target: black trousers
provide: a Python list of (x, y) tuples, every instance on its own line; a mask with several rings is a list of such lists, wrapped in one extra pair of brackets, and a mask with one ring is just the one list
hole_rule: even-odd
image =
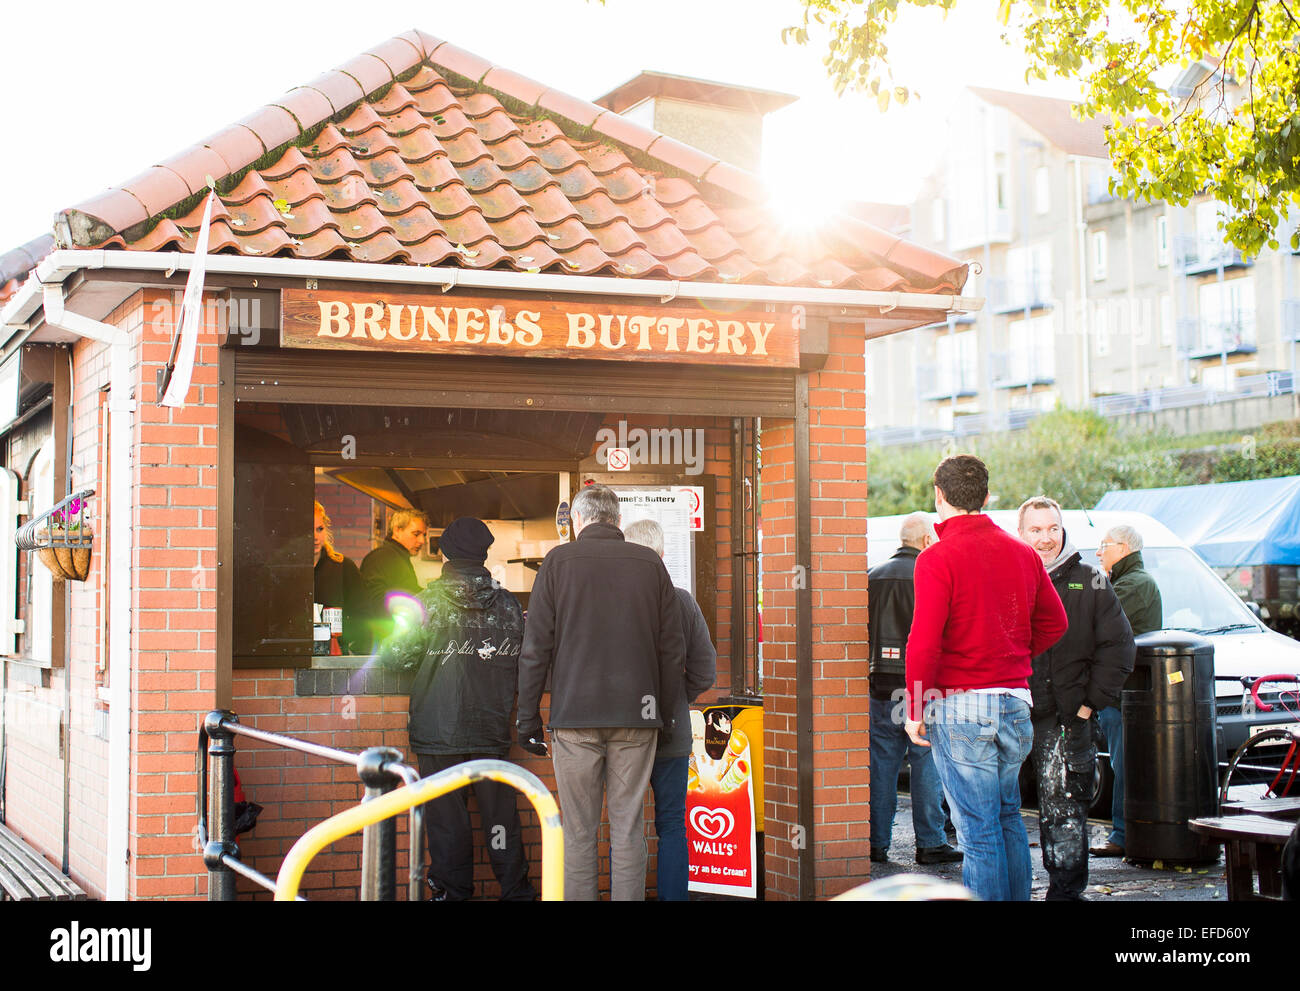
[(1040, 817), (1040, 844), (1043, 861), (1049, 877), (1047, 900), (1076, 900), (1087, 886), (1089, 850), (1086, 803), (1066, 797), (1065, 764), (1061, 723), (1055, 714), (1050, 718), (1033, 720), (1034, 736), (1032, 758), (1036, 774)]
[[(431, 801), (423, 807), (429, 859), (428, 877), (432, 884), (446, 892), (447, 901), (462, 901), (474, 894), (474, 869), (473, 842), (467, 788), (462, 788)], [(502, 901), (535, 901), (536, 892), (529, 879), (528, 863), (524, 852), (514, 787), (498, 782), (483, 780), (472, 784), (479, 809), (490, 862), (501, 889)], [(417, 754), (420, 774), (424, 777), (473, 759), (501, 759), (490, 755), (439, 755)]]

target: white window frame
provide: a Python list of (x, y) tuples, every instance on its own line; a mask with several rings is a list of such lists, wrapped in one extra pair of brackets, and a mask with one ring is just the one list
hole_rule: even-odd
[(16, 638), (22, 629), (17, 617), (16, 603), (19, 553), (10, 536), (17, 529), (19, 516), (21, 512), (18, 496), (20, 481), (17, 475), (7, 468), (0, 468), (0, 527), (5, 533), (0, 541), (0, 656), (14, 656), (16, 651)]
[[(52, 647), (54, 623), (53, 610), (53, 579), (48, 569), (37, 560), (35, 552), (31, 552), (28, 569), (30, 593), (27, 602), (25, 637), (25, 657), (47, 666), (52, 663)], [(29, 473), (28, 498), (29, 514), (47, 510), (54, 505), (54, 442), (52, 438), (46, 440), (32, 461)]]
[(1156, 263), (1158, 267), (1168, 267), (1170, 259), (1170, 249), (1168, 231), (1168, 216), (1163, 214), (1156, 217), (1155, 224)]
[(1106, 231), (1094, 231), (1091, 236), (1091, 263), (1092, 281), (1097, 282), (1103, 281), (1107, 278), (1108, 270), (1108, 239)]

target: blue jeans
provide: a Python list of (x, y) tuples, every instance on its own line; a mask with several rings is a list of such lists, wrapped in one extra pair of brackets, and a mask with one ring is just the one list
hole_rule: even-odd
[(1117, 707), (1106, 707), (1098, 711), (1098, 719), (1107, 743), (1113, 775), (1112, 810), (1112, 828), (1107, 839), (1121, 848), (1125, 847), (1124, 803), (1124, 753), (1121, 710)]
[(959, 692), (928, 704), (925, 713), (926, 730), (934, 751), (935, 764), (946, 794), (963, 853), (963, 884), (984, 901), (1029, 901), (1032, 878), (1027, 834), (1020, 816), (1019, 770), (1032, 749), (1033, 735), (1029, 705), (1011, 695)]
[(654, 796), (655, 829), (658, 840), (657, 867), (657, 896), (659, 901), (687, 901), (689, 876), (685, 816), (688, 774), (688, 757), (656, 759), (651, 772), (650, 783)]
[(870, 794), (871, 848), (887, 851), (890, 845), (897, 802), (897, 783), (902, 762), (905, 754), (909, 762), (912, 817), (918, 849), (944, 845), (944, 817), (941, 805), (941, 788), (930, 749), (912, 744), (901, 722), (893, 719), (893, 701), (874, 698), (870, 699)]

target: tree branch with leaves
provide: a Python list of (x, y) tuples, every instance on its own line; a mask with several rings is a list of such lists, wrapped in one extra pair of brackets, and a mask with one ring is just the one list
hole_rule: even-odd
[[(998, 12), (1005, 42), (1022, 47), (1027, 59), (1026, 79), (1057, 77), (1081, 80), (1085, 93), (1075, 112), (1082, 118), (1101, 117), (1107, 121), (1107, 144), (1115, 174), (1110, 190), (1117, 196), (1184, 205), (1204, 193), (1226, 205), (1225, 239), (1250, 256), (1288, 236), (1292, 248), (1300, 248), (1300, 230), (1293, 230), (1287, 215), (1300, 200), (1300, 24), (1285, 0), (1000, 0)], [(961, 0), (800, 0), (803, 22), (782, 32), (787, 43), (826, 45), (824, 64), (837, 91), (856, 90), (874, 94), (881, 109), (906, 102), (915, 91), (911, 81), (896, 78), (889, 62), (888, 32), (906, 10), (926, 8), (952, 10)], [(1189, 93), (1177, 96), (1167, 88), (1180, 70), (1200, 63), (1205, 75)]]

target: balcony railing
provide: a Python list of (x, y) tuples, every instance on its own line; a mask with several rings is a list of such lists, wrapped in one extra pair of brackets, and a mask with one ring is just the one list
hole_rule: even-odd
[(1045, 273), (1031, 273), (1028, 278), (1001, 278), (989, 280), (988, 304), (991, 312), (1000, 314), (1028, 310), (1050, 308), (1052, 293), (1049, 276)]
[(995, 352), (990, 355), (992, 384), (994, 388), (1004, 389), (1049, 384), (1055, 382), (1054, 363), (1047, 355), (1036, 355), (1019, 352)]
[(1250, 264), (1235, 247), (1216, 237), (1182, 236), (1175, 238), (1175, 254), (1178, 268), (1185, 275), (1201, 274), (1223, 268), (1224, 270), (1243, 267)]
[(917, 383), (916, 387), (917, 395), (926, 400), (943, 400), (976, 395), (978, 388), (973, 369), (954, 368), (951, 364), (933, 363), (918, 366), (916, 376)]
[[(1215, 389), (1200, 385), (1175, 387), (1099, 397), (1088, 403), (1089, 407), (1105, 417), (1120, 416), (1215, 404), (1235, 400), (1290, 395), (1298, 391), (1296, 378), (1291, 371), (1273, 371), (1239, 378), (1232, 381), (1230, 389)], [(978, 414), (955, 417), (952, 431), (929, 427), (892, 427), (869, 431), (868, 445), (883, 446), (930, 443), (949, 439), (1023, 428), (1041, 414), (1036, 409), (1022, 409), (993, 414)]]
[(1300, 299), (1294, 298), (1287, 298), (1282, 301), (1282, 319), (1284, 340), (1292, 341), (1300, 340)]
[(1188, 333), (1186, 351), (1188, 358), (1196, 359), (1235, 354), (1252, 353), (1256, 352), (1255, 314), (1242, 312), (1221, 320), (1191, 320), (1185, 329)]

